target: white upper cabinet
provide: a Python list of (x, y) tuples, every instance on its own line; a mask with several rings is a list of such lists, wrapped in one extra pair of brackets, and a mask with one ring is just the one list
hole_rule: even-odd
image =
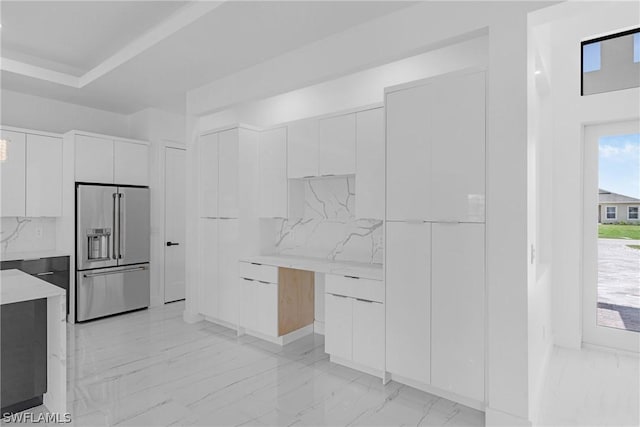
[(318, 176), (318, 163), (319, 123), (318, 119), (306, 119), (288, 125), (288, 129), (287, 154), (288, 152), (287, 164), (288, 178), (308, 178)]
[(199, 137), (199, 185), (200, 217), (218, 217), (218, 133), (213, 133), (205, 135)]
[(484, 401), (484, 378), (485, 330), (484, 325), (485, 251), (484, 246), (485, 228), (483, 224), (433, 224), (432, 233), (432, 280), (431, 367), (431, 384), (439, 388), (480, 401)]
[(379, 219), (384, 219), (385, 189), (385, 155), (384, 108), (377, 108), (356, 113), (356, 120), (356, 185), (355, 214), (356, 218)]
[(2, 210), (1, 215), (4, 217), (10, 217), (25, 216), (26, 196), (26, 139), (24, 133), (1, 130), (2, 139), (6, 145), (3, 159), (0, 164), (1, 194), (1, 206)]
[(438, 221), (484, 222), (485, 190), (485, 74), (481, 72), (464, 75), (451, 75), (438, 79), (438, 84), (432, 85), (433, 98), (438, 103), (431, 110), (431, 126), (432, 156), (431, 169), (433, 186), (431, 193), (432, 219)]
[(114, 140), (114, 184), (121, 184), (147, 186), (149, 183), (149, 147), (145, 144), (132, 143), (126, 141)]
[(431, 328), (431, 277), (430, 270), (431, 248), (431, 223), (422, 223), (388, 222), (386, 234), (386, 261), (385, 265), (386, 275), (386, 370), (394, 374), (428, 384), (430, 380)]
[(149, 186), (149, 146), (142, 142), (129, 141), (100, 136), (77, 134), (72, 134), (75, 139), (75, 181), (80, 182), (103, 183), (112, 184)]
[(284, 218), (288, 217), (288, 193), (287, 170), (287, 128), (277, 128), (265, 131), (260, 134), (259, 151), (259, 160), (260, 194), (259, 213), (261, 217), (280, 218)]
[(239, 173), (239, 140), (238, 136), (239, 128), (227, 130), (219, 133), (218, 138), (218, 216), (225, 218), (238, 218), (238, 195)]
[(322, 119), (319, 122), (319, 165), (318, 170), (320, 176), (335, 175), (355, 174), (356, 170), (356, 118), (354, 113)]
[(387, 115), (387, 220), (412, 220), (474, 222), (484, 222), (485, 183), (485, 72), (469, 73), (458, 73), (432, 78), (416, 86), (389, 92), (386, 97)]
[(76, 135), (75, 144), (75, 178), (77, 182), (114, 183), (114, 149), (113, 140), (104, 138), (82, 135)]
[(386, 96), (387, 134), (387, 183), (386, 187), (387, 213), (387, 220), (426, 220), (430, 218), (430, 196), (432, 184), (432, 179), (430, 171), (431, 159), (431, 145), (429, 139), (430, 128), (428, 119), (430, 104), (432, 103), (430, 86), (421, 86), (413, 88), (390, 93)]
[(62, 197), (63, 145), (62, 138), (32, 134), (26, 134), (26, 217), (54, 217), (62, 215)]

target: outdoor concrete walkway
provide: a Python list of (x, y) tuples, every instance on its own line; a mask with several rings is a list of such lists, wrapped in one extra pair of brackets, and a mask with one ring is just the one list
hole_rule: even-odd
[(640, 240), (610, 239), (598, 239), (599, 276), (598, 281), (598, 321), (600, 325), (636, 331), (640, 332), (640, 249), (631, 248), (627, 245), (640, 245)]

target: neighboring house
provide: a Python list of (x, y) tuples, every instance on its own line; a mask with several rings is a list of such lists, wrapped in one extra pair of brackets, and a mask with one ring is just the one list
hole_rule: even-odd
[(599, 189), (599, 222), (607, 224), (623, 222), (640, 224), (640, 199), (635, 198), (611, 192), (603, 189)]

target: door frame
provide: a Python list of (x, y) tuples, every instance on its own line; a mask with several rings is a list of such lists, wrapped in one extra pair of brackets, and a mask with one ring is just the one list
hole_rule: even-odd
[[(582, 190), (583, 206), (582, 227), (583, 231), (582, 260), (582, 340), (583, 344), (605, 347), (637, 353), (640, 348), (640, 332), (635, 332), (598, 325), (597, 320), (598, 250), (597, 223), (599, 206), (598, 199), (598, 180), (599, 176), (598, 159), (598, 141), (601, 136), (640, 133), (640, 119), (629, 120), (587, 125), (583, 126)], [(596, 191), (592, 191), (595, 185)]]

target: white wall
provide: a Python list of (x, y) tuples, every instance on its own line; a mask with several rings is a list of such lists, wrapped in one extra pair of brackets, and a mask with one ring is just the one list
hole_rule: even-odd
[[(188, 146), (193, 147), (198, 130), (197, 117), (223, 111), (235, 106), (289, 92), (431, 50), (489, 31), (488, 137), (487, 142), (487, 303), (488, 323), (487, 410), (487, 424), (527, 424), (529, 419), (528, 338), (527, 161), (527, 12), (549, 4), (522, 2), (422, 2), (413, 6), (314, 43), (205, 86), (187, 95), (187, 110), (190, 117), (187, 126)], [(191, 212), (196, 212), (197, 194), (194, 190), (198, 182), (193, 172), (189, 177), (187, 203)], [(192, 295), (196, 278), (195, 271), (187, 271), (187, 318), (193, 308)], [(187, 241), (196, 241), (196, 227), (188, 226)], [(192, 149), (188, 162), (195, 171), (196, 153)], [(188, 220), (188, 224), (196, 222), (195, 213)]]
[(553, 187), (551, 207), (553, 222), (552, 231), (540, 237), (544, 244), (552, 243), (552, 310), (554, 342), (558, 345), (580, 349), (582, 341), (582, 217), (578, 213), (583, 211), (582, 179), (583, 125), (629, 119), (640, 116), (640, 90), (637, 88), (580, 97), (580, 42), (585, 39), (640, 25), (640, 3), (619, 1), (592, 3), (586, 2), (562, 4), (535, 14), (532, 24), (539, 25), (550, 23), (550, 50), (549, 72), (552, 76), (551, 97), (553, 116), (544, 118), (552, 130), (552, 136), (549, 140), (552, 150), (552, 173)]
[(165, 219), (165, 203), (170, 201), (165, 201), (165, 179), (170, 177), (173, 172), (165, 170), (165, 155), (167, 146), (177, 147), (184, 146), (185, 117), (179, 115), (152, 108), (139, 111), (129, 116), (130, 137), (150, 141), (150, 170), (151, 227), (150, 279), (151, 283), (151, 306), (157, 306), (164, 303), (164, 267), (165, 233), (164, 227)]
[(0, 119), (0, 124), (4, 125), (57, 133), (63, 133), (75, 129), (123, 137), (129, 137), (128, 117), (125, 115), (68, 103), (55, 100), (2, 89), (0, 96), (1, 100)]

